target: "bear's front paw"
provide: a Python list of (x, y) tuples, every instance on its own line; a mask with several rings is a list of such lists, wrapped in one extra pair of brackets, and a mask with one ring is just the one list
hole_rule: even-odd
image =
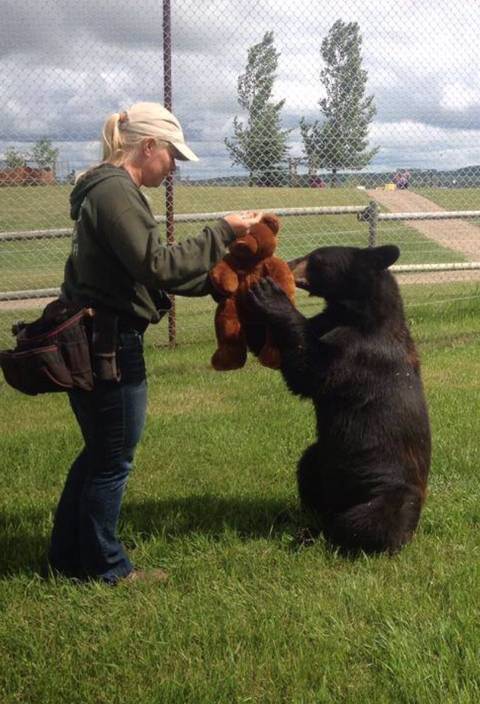
[(286, 321), (290, 318), (293, 306), (283, 289), (269, 277), (265, 277), (251, 287), (247, 294), (247, 300), (250, 306), (270, 323), (278, 323)]

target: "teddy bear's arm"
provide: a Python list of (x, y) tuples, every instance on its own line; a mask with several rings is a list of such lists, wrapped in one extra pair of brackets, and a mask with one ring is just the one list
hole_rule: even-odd
[(292, 303), (294, 304), (296, 288), (293, 275), (287, 263), (283, 260), (277, 257), (272, 256), (265, 262), (266, 275), (271, 277), (285, 292)]
[(213, 267), (210, 271), (210, 278), (214, 286), (219, 292), (227, 294), (232, 294), (238, 289), (239, 283), (238, 276), (231, 266), (226, 258), (224, 258)]

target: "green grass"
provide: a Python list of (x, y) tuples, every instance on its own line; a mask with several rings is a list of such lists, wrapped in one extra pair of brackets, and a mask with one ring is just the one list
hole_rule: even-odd
[[(479, 282), (467, 282), (426, 284), (410, 284), (401, 286), (407, 313), (414, 320), (424, 310), (433, 310), (435, 315), (428, 314), (432, 323), (436, 324), (435, 314), (441, 322), (437, 331), (440, 336), (452, 325), (450, 318), (444, 320), (444, 311), (448, 309), (449, 301), (454, 305), (480, 298)], [(216, 304), (211, 297), (197, 298), (188, 298), (176, 297), (176, 341), (178, 345), (195, 344), (202, 342), (213, 342), (214, 330), (213, 322)], [(37, 307), (28, 309), (15, 308), (8, 310), (0, 310), (0, 349), (12, 347), (13, 338), (10, 332), (13, 323), (19, 320), (32, 321), (40, 315), (41, 309)], [(160, 324), (150, 326), (147, 333), (147, 340), (154, 346), (164, 346), (169, 344), (168, 326), (165, 319)], [(307, 315), (312, 315), (319, 309), (319, 302), (297, 289), (297, 305)], [(434, 336), (436, 330), (430, 330), (429, 335)]]
[(415, 192), (433, 201), (448, 210), (480, 210), (480, 199), (479, 188), (460, 188), (456, 189), (440, 188), (415, 188)]
[[(396, 558), (378, 557), (347, 560), (327, 550), (321, 538), (310, 548), (299, 548), (294, 537), (303, 524), (297, 505), (294, 473), (297, 459), (315, 435), (312, 406), (289, 395), (278, 373), (261, 368), (252, 358), (240, 372), (219, 374), (209, 368), (213, 340), (171, 351), (148, 345), (149, 411), (147, 426), (124, 502), (120, 532), (135, 562), (143, 566), (164, 566), (172, 574), (168, 586), (139, 585), (110, 589), (100, 585), (74, 586), (65, 581), (44, 581), (38, 576), (43, 564), (54, 509), (69, 464), (82, 443), (63, 394), (28, 399), (0, 383), (0, 663), (0, 701), (9, 704), (103, 704), (109, 702), (153, 704), (315, 703), (473, 704), (479, 701), (478, 628), (480, 492), (478, 478), (480, 343), (480, 304), (476, 298), (450, 304), (439, 304), (432, 289), (428, 306), (407, 305), (410, 324), (420, 347), (433, 431), (433, 462), (428, 499), (416, 539)], [(313, 311), (309, 299), (302, 304)]]
[[(259, 188), (212, 186), (193, 186), (177, 185), (175, 189), (175, 209), (178, 213), (270, 208), (271, 207), (298, 207), (334, 205), (360, 205), (368, 202), (368, 195), (356, 189), (317, 189)], [(45, 186), (47, 187), (0, 188), (0, 231), (36, 229), (44, 229), (70, 226), (69, 209), (69, 196), (72, 186)], [(164, 214), (164, 188), (158, 189), (145, 189), (155, 214)]]
[[(177, 186), (175, 205), (177, 213), (289, 207), (367, 204), (368, 194), (356, 189), (310, 189)], [(56, 287), (62, 282), (64, 264), (70, 248), (70, 239), (0, 242), (0, 269), (1, 289), (9, 291)], [(38, 188), (0, 188), (0, 231), (70, 227), (71, 223), (68, 216), (68, 200), (70, 185)], [(366, 246), (368, 241), (368, 229), (365, 223), (358, 222), (355, 215), (284, 217), (278, 255), (288, 260), (323, 245), (334, 244)], [(379, 229), (378, 243), (395, 242), (402, 250), (401, 264), (463, 261), (464, 257), (457, 252), (440, 246), (402, 223), (387, 223)], [(154, 212), (160, 214), (164, 212), (163, 189), (150, 189), (148, 193)], [(176, 231), (177, 240), (199, 232), (203, 224), (178, 224)]]

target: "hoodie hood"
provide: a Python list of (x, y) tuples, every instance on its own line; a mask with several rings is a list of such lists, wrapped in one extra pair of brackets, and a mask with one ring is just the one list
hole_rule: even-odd
[(110, 164), (102, 164), (88, 171), (78, 179), (70, 195), (70, 215), (72, 220), (77, 220), (80, 210), (81, 205), (91, 189), (95, 187), (99, 183), (114, 177), (124, 176), (128, 181), (132, 181), (130, 177), (124, 169)]

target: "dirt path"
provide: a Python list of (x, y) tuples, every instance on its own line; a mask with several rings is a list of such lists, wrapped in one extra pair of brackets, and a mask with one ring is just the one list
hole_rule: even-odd
[[(480, 227), (464, 220), (412, 220), (405, 221), (407, 225), (415, 229), (425, 236), (444, 247), (461, 252), (469, 261), (480, 261)], [(446, 212), (446, 209), (426, 198), (408, 190), (385, 191), (382, 189), (368, 190), (369, 196), (385, 207), (389, 212)]]

